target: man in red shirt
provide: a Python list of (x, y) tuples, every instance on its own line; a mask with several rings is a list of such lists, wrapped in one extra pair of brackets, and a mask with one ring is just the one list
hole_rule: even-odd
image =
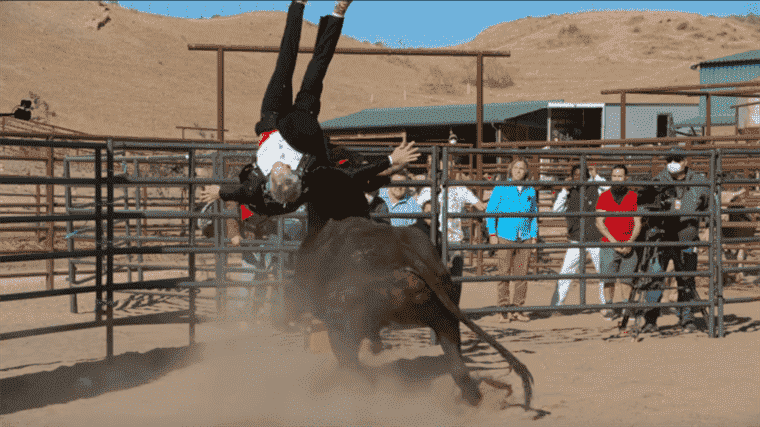
[[(635, 271), (638, 260), (637, 252), (631, 247), (602, 247), (600, 253), (601, 274), (624, 276), (617, 279), (624, 285), (621, 289), (623, 303), (627, 302), (630, 296), (633, 277), (626, 277)], [(620, 183), (626, 180), (627, 174), (627, 168), (623, 165), (615, 165), (612, 170), (611, 180), (613, 184), (611, 188), (600, 195), (596, 207), (596, 212), (636, 212), (638, 208), (637, 201), (637, 194)], [(598, 229), (603, 234), (602, 242), (634, 242), (642, 229), (641, 217), (619, 217), (597, 217), (596, 222)], [(612, 303), (614, 295), (615, 278), (606, 278), (602, 289), (600, 289), (600, 298), (603, 303)], [(601, 315), (608, 320), (613, 320), (614, 314), (611, 310), (604, 310)]]

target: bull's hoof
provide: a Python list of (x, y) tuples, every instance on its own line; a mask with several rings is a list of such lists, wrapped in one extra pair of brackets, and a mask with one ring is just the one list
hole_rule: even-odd
[(383, 348), (383, 343), (380, 341), (371, 341), (370, 348), (371, 353), (375, 355), (376, 355), (382, 352), (384, 347)]
[(479, 390), (475, 389), (476, 390), (463, 391), (462, 397), (469, 405), (474, 406), (478, 406), (482, 399), (482, 395)]

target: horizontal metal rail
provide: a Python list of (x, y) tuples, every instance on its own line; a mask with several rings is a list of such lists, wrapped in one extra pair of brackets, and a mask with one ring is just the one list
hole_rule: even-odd
[[(571, 305), (551, 306), (530, 306), (531, 311), (543, 312), (590, 310), (596, 311), (606, 309), (624, 309), (628, 308), (633, 309), (694, 307), (706, 307), (710, 305), (710, 301), (692, 301), (690, 302), (679, 302), (657, 303), (640, 302), (597, 304)], [(461, 311), (467, 315), (488, 314), (518, 312), (526, 312), (526, 307), (504, 307), (490, 306), (492, 307), (461, 309)], [(760, 301), (760, 297), (744, 297), (740, 298), (728, 298), (724, 300), (724, 304), (737, 303), (743, 303)]]
[(207, 322), (212, 320), (210, 317), (193, 313), (189, 310), (183, 310), (174, 312), (139, 315), (105, 321), (95, 321), (85, 322), (31, 329), (30, 330), (0, 333), (0, 341), (5, 340), (29, 337), (55, 333), (111, 326), (152, 325), (177, 324), (182, 324), (189, 323), (191, 316), (195, 317), (194, 322)]

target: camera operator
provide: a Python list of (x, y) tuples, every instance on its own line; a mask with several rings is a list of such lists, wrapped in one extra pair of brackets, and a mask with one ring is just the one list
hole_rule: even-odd
[[(669, 183), (681, 182), (706, 183), (707, 179), (704, 175), (689, 169), (686, 153), (683, 149), (676, 147), (665, 156), (666, 166), (653, 180), (663, 184), (645, 190), (651, 197), (644, 196), (644, 200), (653, 199), (654, 210), (669, 212), (679, 212), (681, 216), (660, 217), (658, 223), (663, 232), (662, 242), (681, 242), (682, 246), (661, 247), (659, 253), (659, 264), (666, 267), (672, 259), (675, 272), (696, 272), (698, 254), (695, 247), (689, 245), (699, 241), (699, 229), (700, 217), (687, 216), (690, 213), (706, 211), (709, 205), (709, 188), (701, 186), (674, 186)], [(679, 302), (687, 302), (696, 299), (695, 277), (677, 277)], [(679, 310), (679, 326), (686, 332), (692, 332), (696, 330), (692, 308), (686, 307)], [(657, 330), (656, 322), (660, 314), (660, 308), (649, 309), (645, 314), (644, 332), (653, 332)], [(661, 299), (661, 292), (657, 298), (658, 303)]]

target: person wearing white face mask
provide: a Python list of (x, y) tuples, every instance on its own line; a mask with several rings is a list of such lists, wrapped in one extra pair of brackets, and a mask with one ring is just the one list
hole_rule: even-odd
[[(699, 241), (699, 233), (700, 217), (689, 216), (688, 213), (705, 212), (709, 205), (709, 187), (683, 185), (675, 186), (671, 183), (707, 183), (705, 175), (689, 169), (686, 150), (676, 147), (665, 156), (666, 166), (653, 180), (663, 184), (653, 187), (650, 191), (659, 195), (664, 210), (671, 212), (680, 212), (681, 216), (663, 217), (661, 227), (664, 231), (663, 242), (681, 242), (682, 246), (661, 247), (659, 254), (659, 264), (666, 267), (672, 259), (675, 272), (694, 272), (697, 268), (697, 253), (693, 243)], [(678, 302), (687, 302), (696, 299), (695, 277), (678, 277)], [(679, 311), (679, 325), (685, 333), (696, 331), (692, 308), (686, 307)], [(657, 330), (656, 322), (660, 314), (660, 309), (650, 309), (645, 314), (644, 332), (653, 332)], [(660, 291), (651, 291), (646, 300), (659, 301), (662, 296)]]

